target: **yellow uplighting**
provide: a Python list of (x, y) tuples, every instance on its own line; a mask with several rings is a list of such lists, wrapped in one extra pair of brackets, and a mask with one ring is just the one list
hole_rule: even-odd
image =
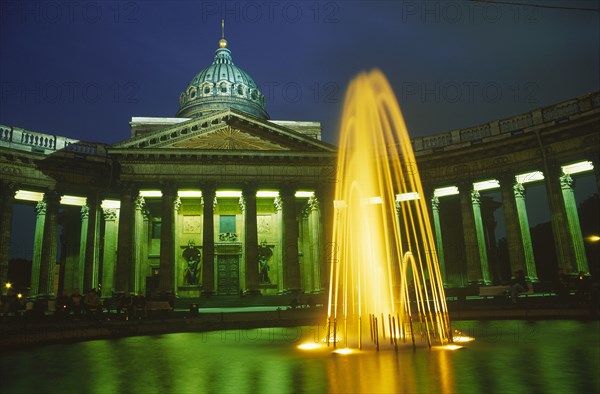
[(314, 196), (314, 191), (298, 191), (295, 193), (295, 197), (300, 198), (309, 198)]
[(474, 183), (473, 184), (473, 189), (477, 191), (487, 190), (492, 189), (499, 188), (500, 186), (499, 181), (494, 179), (490, 179), (492, 180), (487, 180)]
[(60, 200), (60, 204), (64, 205), (81, 206), (85, 206), (87, 202), (87, 198), (83, 197), (67, 195), (63, 195)]
[(321, 344), (316, 343), (312, 342), (307, 342), (309, 343), (304, 343), (299, 345), (298, 348), (302, 350), (313, 350), (318, 349), (323, 347), (323, 345)]
[(198, 198), (202, 197), (202, 194), (201, 190), (182, 189), (184, 190), (178, 190), (178, 196), (181, 198)]
[(434, 196), (437, 197), (442, 197), (451, 195), (455, 195), (459, 194), (459, 191), (457, 186), (450, 186), (448, 187), (440, 188), (434, 190)]
[(20, 299), (24, 296), (20, 293), (18, 293), (17, 296), (18, 299)]
[(564, 174), (574, 174), (593, 170), (595, 168), (594, 167), (591, 161), (582, 161), (584, 162), (580, 162), (562, 166), (562, 170)]
[(596, 235), (591, 235), (585, 238), (589, 242), (596, 242), (600, 241), (600, 236)]
[(263, 198), (274, 198), (279, 196), (279, 192), (278, 191), (268, 190), (260, 190), (256, 192), (256, 197)]
[(146, 198), (161, 197), (162, 197), (162, 192), (159, 190), (140, 190), (139, 192), (139, 196)]
[(23, 190), (18, 190), (15, 194), (15, 199), (20, 200), (39, 202), (43, 200), (44, 196), (44, 193), (37, 192), (33, 191)]
[(242, 192), (238, 190), (219, 190), (221, 191), (216, 191), (216, 195), (217, 199), (219, 197), (225, 198), (223, 197), (233, 197), (238, 198), (242, 196)]
[(101, 208), (106, 209), (120, 209), (120, 202), (119, 200), (115, 200), (105, 199), (107, 200), (103, 200), (101, 204)]
[(8, 289), (12, 288), (12, 283), (8, 282), (5, 283), (5, 288)]
[(420, 197), (419, 193), (415, 192), (406, 192), (408, 193), (397, 194), (396, 197), (396, 201), (398, 202), (416, 200), (420, 198)]
[(544, 179), (544, 174), (540, 171), (533, 171), (535, 172), (531, 172), (517, 175), (515, 177), (516, 182), (521, 184), (531, 182), (542, 180)]
[(455, 350), (461, 349), (464, 347), (462, 346), (453, 344), (450, 344), (442, 346), (443, 349), (448, 350), (454, 351)]

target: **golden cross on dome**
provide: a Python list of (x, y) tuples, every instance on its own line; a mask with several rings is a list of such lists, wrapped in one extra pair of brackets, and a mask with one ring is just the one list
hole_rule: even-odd
[(227, 46), (227, 40), (225, 39), (224, 32), (224, 19), (222, 19), (222, 24), (221, 22), (222, 28), (222, 37), (219, 42), (219, 47), (222, 48), (226, 48)]

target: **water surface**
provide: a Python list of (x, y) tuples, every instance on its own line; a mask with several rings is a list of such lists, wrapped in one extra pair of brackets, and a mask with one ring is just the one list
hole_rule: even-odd
[(269, 393), (306, 392), (313, 393), (336, 392), (400, 392), (421, 393), (452, 392), (469, 393), (473, 392), (498, 393), (536, 392), (552, 393), (600, 392), (600, 322), (554, 321), (491, 321), (487, 322), (455, 322), (453, 327), (478, 338), (463, 349), (455, 351), (419, 347), (415, 352), (409, 347), (394, 350), (357, 352), (347, 355), (336, 355), (327, 350), (304, 351), (297, 348), (300, 343), (317, 339), (326, 331), (321, 327), (270, 328), (199, 333), (182, 333), (52, 345), (28, 350), (5, 352), (0, 358), (0, 392), (4, 394), (15, 393), (240, 393), (252, 392)]

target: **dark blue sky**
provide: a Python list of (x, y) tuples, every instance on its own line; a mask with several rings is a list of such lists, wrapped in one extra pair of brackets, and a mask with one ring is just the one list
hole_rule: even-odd
[[(325, 141), (336, 143), (338, 123), (345, 87), (356, 73), (379, 66), (389, 78), (397, 95), (412, 137), (438, 133), (514, 115), (600, 89), (599, 84), (600, 12), (464, 1), (226, 1), (142, 1), (136, 2), (4, 1), (0, 3), (0, 123), (85, 140), (111, 143), (128, 138), (131, 116), (175, 116), (179, 95), (196, 73), (211, 63), (220, 35), (220, 18), (226, 18), (226, 34), (235, 64), (248, 71), (267, 97), (267, 109), (272, 119), (322, 121)], [(541, 5), (592, 8), (600, 8), (597, 1), (526, 1)]]

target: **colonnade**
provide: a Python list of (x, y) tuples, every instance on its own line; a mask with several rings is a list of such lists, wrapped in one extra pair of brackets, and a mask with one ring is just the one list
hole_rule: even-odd
[[(313, 191), (300, 192), (288, 186), (262, 193), (256, 186), (246, 186), (237, 191), (227, 190), (224, 195), (219, 195), (222, 191), (214, 185), (204, 185), (199, 189), (181, 194), (181, 190), (173, 183), (168, 183), (155, 190), (142, 189), (133, 184), (128, 184), (121, 188), (119, 199), (99, 199), (97, 193), (77, 198), (81, 216), (77, 262), (73, 263), (73, 258), (68, 259), (63, 287), (69, 291), (78, 288), (84, 291), (101, 286), (102, 298), (112, 297), (113, 292), (146, 292), (146, 278), (155, 276), (158, 284), (156, 291), (181, 293), (185, 296), (209, 295), (222, 292), (217, 263), (219, 255), (232, 255), (239, 259), (239, 284), (236, 293), (242, 290), (249, 294), (274, 293), (319, 292), (323, 290), (324, 230), (317, 194)], [(38, 192), (29, 201), (36, 204), (36, 219), (30, 295), (36, 297), (52, 297), (56, 295), (55, 271), (59, 259), (57, 255), (59, 210), (63, 196), (53, 190), (44, 193)], [(4, 214), (0, 223), (2, 242), (2, 282), (6, 281), (11, 237), (12, 212), (17, 188), (3, 183), (1, 204)], [(183, 283), (183, 272), (186, 262), (181, 256), (186, 242), (201, 250), (201, 279), (198, 284)], [(234, 221), (242, 224), (234, 235), (219, 233), (219, 205), (222, 201), (233, 210)], [(271, 283), (259, 282), (259, 247), (261, 243), (274, 252), (271, 260), (262, 264), (270, 264)], [(155, 227), (160, 229), (158, 247)], [(260, 216), (261, 230), (258, 222)]]
[(580, 163), (553, 167), (546, 173), (538, 171), (499, 177), (499, 179), (488, 179), (478, 182), (464, 182), (455, 186), (448, 186), (433, 189), (433, 195), (429, 196), (431, 203), (433, 225), (441, 268), (445, 283), (449, 280), (446, 275), (447, 262), (444, 257), (444, 238), (440, 216), (440, 200), (455, 195), (459, 196), (464, 242), (463, 256), (466, 263), (466, 275), (468, 283), (491, 284), (491, 279), (486, 237), (482, 220), (480, 201), (481, 193), (485, 190), (499, 189), (502, 201), (511, 272), (522, 269), (529, 280), (535, 283), (539, 280), (531, 236), (526, 204), (526, 191), (528, 185), (544, 181), (547, 195), (554, 238), (554, 245), (543, 245), (556, 248), (558, 267), (566, 273), (590, 272), (574, 194), (573, 174), (594, 170), (598, 191), (599, 187), (598, 166), (587, 160)]

